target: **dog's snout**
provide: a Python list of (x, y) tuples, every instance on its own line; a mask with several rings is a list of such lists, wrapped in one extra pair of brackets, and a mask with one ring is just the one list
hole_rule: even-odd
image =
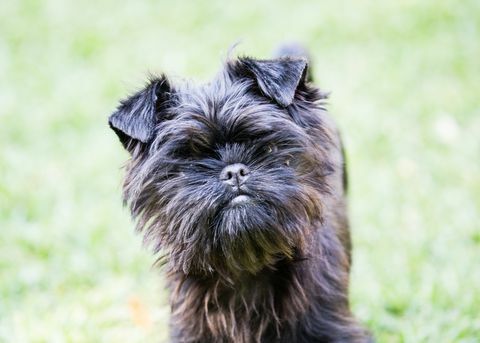
[(241, 186), (246, 180), (249, 176), (250, 171), (247, 166), (241, 163), (236, 163), (227, 166), (222, 170), (220, 174), (220, 178), (223, 182), (228, 184), (232, 186)]

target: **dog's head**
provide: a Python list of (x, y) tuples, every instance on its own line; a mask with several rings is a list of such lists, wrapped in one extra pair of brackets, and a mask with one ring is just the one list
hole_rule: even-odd
[(122, 101), (108, 122), (132, 157), (127, 167), (127, 174), (124, 185), (124, 197), (147, 241), (152, 243), (156, 251), (162, 251), (172, 269), (186, 273), (203, 275), (214, 273), (232, 276), (242, 272), (255, 273), (264, 268), (274, 266), (278, 260), (299, 258), (306, 254), (311, 231), (322, 218), (323, 197), (330, 191), (329, 176), (339, 168), (337, 161), (331, 161), (330, 150), (339, 148), (335, 133), (326, 120), (321, 101), (325, 96), (305, 80), (307, 62), (303, 59), (284, 58), (273, 60), (256, 60), (248, 58), (240, 58), (229, 62), (212, 82), (199, 86), (171, 84), (165, 76), (152, 79), (144, 89)]

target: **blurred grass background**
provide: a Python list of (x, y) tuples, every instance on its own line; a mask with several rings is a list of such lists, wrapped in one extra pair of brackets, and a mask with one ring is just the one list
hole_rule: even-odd
[(314, 57), (314, 73), (321, 88), (332, 91), (330, 108), (346, 139), (351, 180), (350, 207), (355, 248), (351, 292), (354, 313), (373, 330), (379, 342), (480, 342), (480, 4), (478, 0), (413, 1), (245, 1), (236, 4), (224, 1), (119, 1), (7, 0), (0, 3), (0, 342), (150, 342), (167, 340), (169, 311), (160, 272), (150, 268), (154, 258), (143, 248), (126, 211), (120, 203), (122, 165), (128, 157), (107, 125), (107, 117), (121, 97), (142, 85), (148, 72), (161, 72), (206, 81), (217, 71), (230, 45), (241, 39), (237, 52), (265, 58), (282, 40), (300, 40), (308, 45)]

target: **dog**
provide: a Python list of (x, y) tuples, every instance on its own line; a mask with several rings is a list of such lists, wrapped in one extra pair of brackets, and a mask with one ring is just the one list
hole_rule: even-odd
[(171, 318), (170, 333), (173, 342), (371, 342), (371, 335), (355, 319), (350, 310), (348, 296), (351, 245), (346, 208), (346, 173), (342, 144), (335, 124), (325, 109), (327, 95), (312, 84), (306, 54), (283, 49), (280, 57), (264, 60), (247, 57), (229, 58), (212, 82), (199, 85), (183, 82), (172, 83), (165, 75), (151, 78), (143, 89), (123, 100), (109, 118), (109, 124), (131, 156), (126, 168), (123, 197), (136, 221), (137, 227), (155, 253), (160, 253), (170, 293)]

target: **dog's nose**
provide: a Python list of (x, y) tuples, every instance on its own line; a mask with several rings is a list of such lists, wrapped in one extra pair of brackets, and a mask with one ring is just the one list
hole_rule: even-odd
[(242, 185), (247, 179), (250, 172), (247, 166), (243, 164), (239, 163), (235, 163), (227, 166), (221, 171), (220, 175), (220, 179), (225, 183), (229, 184), (229, 185), (238, 187)]

